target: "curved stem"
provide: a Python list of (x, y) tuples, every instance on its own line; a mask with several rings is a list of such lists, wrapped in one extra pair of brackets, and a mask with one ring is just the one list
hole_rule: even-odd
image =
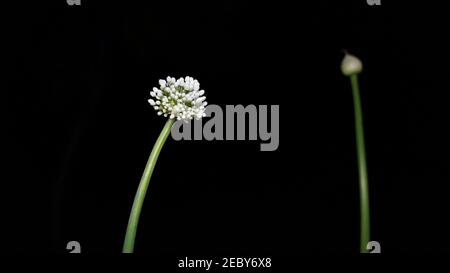
[(150, 155), (145, 168), (138, 187), (133, 204), (130, 215), (125, 238), (122, 253), (133, 253), (137, 228), (142, 207), (145, 197), (150, 180), (159, 155), (162, 148), (171, 131), (172, 126), (176, 120), (169, 119), (166, 123), (156, 142)]
[(363, 119), (358, 80), (358, 76), (355, 74), (350, 76), (352, 88), (354, 106), (355, 120), (355, 126), (356, 140), (359, 175), (360, 204), (360, 253), (368, 253), (367, 246), (370, 239), (370, 227), (369, 194), (366, 160), (364, 138)]

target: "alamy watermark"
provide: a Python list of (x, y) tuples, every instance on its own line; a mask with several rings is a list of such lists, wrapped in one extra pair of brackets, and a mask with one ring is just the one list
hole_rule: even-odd
[[(210, 141), (215, 140), (221, 141), (246, 140), (255, 141), (259, 139), (261, 141), (260, 148), (261, 151), (274, 151), (278, 149), (279, 145), (279, 105), (261, 105), (257, 106), (253, 105), (249, 105), (245, 107), (242, 105), (225, 105), (225, 112), (220, 105), (211, 105), (206, 106), (206, 118), (189, 122), (177, 121), (172, 128), (171, 133), (173, 139), (177, 141), (184, 140), (206, 140)], [(269, 127), (269, 119), (270, 121), (270, 130)]]
[(377, 5), (375, 6), (380, 6), (381, 4), (381, 0), (366, 0), (368, 5), (372, 6)]
[(81, 253), (81, 244), (77, 241), (71, 241), (67, 243), (66, 248), (68, 250), (70, 250), (70, 253)]
[(381, 253), (381, 246), (379, 242), (377, 241), (371, 241), (369, 242), (368, 242), (366, 247), (369, 252), (370, 253), (374, 254), (378, 254)]
[(66, 0), (68, 5), (73, 6), (73, 5), (80, 6), (81, 4), (81, 0)]

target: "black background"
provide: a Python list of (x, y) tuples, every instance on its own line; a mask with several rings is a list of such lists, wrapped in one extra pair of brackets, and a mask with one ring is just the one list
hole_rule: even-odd
[(160, 78), (190, 76), (199, 80), (210, 104), (280, 105), (280, 146), (276, 152), (261, 152), (258, 141), (168, 141), (159, 159), (141, 217), (135, 253), (180, 257), (196, 255), (289, 255), (330, 253), (356, 254), (359, 249), (359, 206), (352, 100), (349, 80), (341, 74), (339, 66), (345, 49), (361, 58), (366, 68), (360, 78), (365, 122), (372, 215), (372, 239), (380, 242), (384, 253), (432, 253), (448, 251), (447, 194), (444, 185), (449, 182), (446, 137), (445, 73), (436, 63), (445, 64), (442, 52), (445, 23), (439, 7), (407, 3), (394, 7), (390, 1), (383, 1), (380, 7), (368, 6), (365, 1), (317, 1), (295, 5), (280, 2), (220, 1), (199, 2), (195, 1), (146, 3), (83, 1), (81, 6), (69, 6), (62, 1), (18, 3), (4, 7), (4, 65), (6, 80), (2, 85), (2, 156), (5, 160), (2, 168), (3, 252), (36, 254), (67, 253), (66, 242), (73, 240), (81, 242), (83, 253), (119, 254), (134, 194), (150, 151), (165, 122), (148, 104), (149, 92)]

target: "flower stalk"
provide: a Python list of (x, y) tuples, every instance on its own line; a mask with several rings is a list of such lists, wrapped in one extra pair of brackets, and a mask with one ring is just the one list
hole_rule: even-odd
[(129, 219), (125, 239), (123, 247), (123, 253), (133, 253), (134, 249), (136, 235), (139, 219), (143, 204), (150, 180), (156, 164), (158, 158), (162, 148), (168, 137), (171, 131), (171, 129), (175, 121), (174, 119), (168, 119), (153, 148), (148, 160), (142, 176), (136, 193)]
[(353, 96), (355, 117), (355, 129), (356, 139), (357, 155), (359, 174), (360, 205), (360, 253), (367, 253), (367, 246), (370, 240), (370, 221), (369, 198), (368, 178), (364, 137), (362, 108), (361, 104), (358, 79), (358, 76), (355, 74), (350, 76)]

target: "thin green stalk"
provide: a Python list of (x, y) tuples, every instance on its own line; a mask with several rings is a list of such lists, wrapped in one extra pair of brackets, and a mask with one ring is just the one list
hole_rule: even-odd
[(155, 144), (150, 155), (145, 168), (138, 187), (135, 197), (130, 215), (125, 238), (123, 248), (123, 253), (133, 253), (137, 228), (142, 207), (145, 197), (150, 180), (159, 155), (162, 148), (171, 131), (172, 126), (175, 122), (174, 119), (169, 119), (166, 123)]
[(370, 240), (370, 222), (369, 199), (369, 194), (368, 181), (364, 140), (363, 117), (360, 96), (358, 78), (357, 74), (350, 75), (353, 96), (355, 119), (355, 125), (356, 141), (359, 175), (360, 204), (360, 253), (368, 253), (367, 245)]

